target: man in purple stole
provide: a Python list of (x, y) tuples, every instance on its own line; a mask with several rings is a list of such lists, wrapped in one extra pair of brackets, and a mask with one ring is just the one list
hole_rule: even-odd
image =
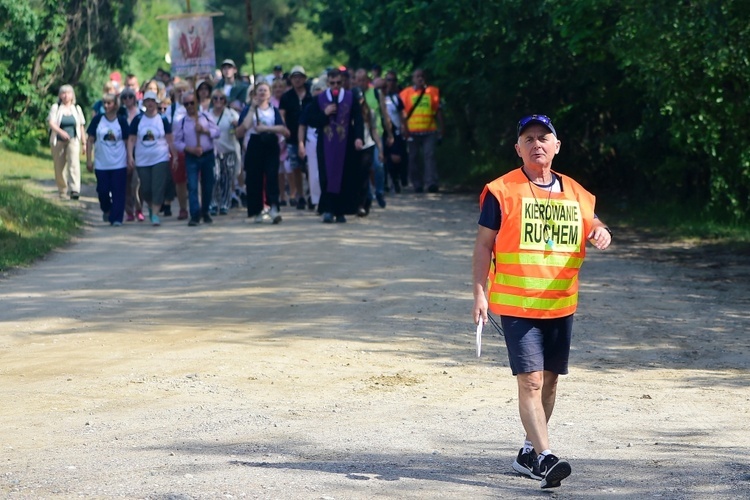
[(341, 88), (342, 77), (339, 69), (331, 69), (327, 75), (328, 90), (319, 94), (316, 101), (312, 104), (308, 119), (308, 125), (318, 129), (317, 153), (320, 169), (321, 198), (319, 210), (323, 215), (323, 222), (346, 222), (345, 214), (355, 214), (358, 207), (358, 169), (364, 133), (361, 109), (357, 100), (353, 98), (352, 93)]

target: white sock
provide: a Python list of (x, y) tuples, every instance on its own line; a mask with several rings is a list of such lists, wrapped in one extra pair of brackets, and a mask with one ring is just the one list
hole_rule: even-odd
[(523, 446), (523, 453), (529, 453), (533, 448), (533, 443), (527, 440), (525, 440)]
[(538, 461), (540, 465), (542, 461), (543, 461), (546, 456), (546, 455), (551, 454), (551, 450), (547, 449), (538, 454)]

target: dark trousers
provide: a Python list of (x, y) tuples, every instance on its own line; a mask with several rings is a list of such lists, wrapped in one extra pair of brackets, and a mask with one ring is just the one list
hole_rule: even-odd
[[(408, 184), (408, 158), (406, 150), (406, 144), (402, 136), (399, 134), (394, 135), (394, 143), (390, 146), (387, 145), (387, 138), (385, 134), (383, 135), (384, 153), (384, 159), (386, 174), (391, 180), (396, 187), (405, 186)], [(399, 163), (393, 161), (392, 155), (396, 155), (400, 157)]]
[(258, 134), (251, 134), (248, 145), (245, 160), (247, 203), (248, 216), (254, 216), (261, 213), (264, 207), (264, 190), (265, 192), (265, 200), (269, 206), (279, 208), (279, 188), (278, 177), (280, 157), (278, 142), (264, 144)]
[(101, 209), (103, 213), (109, 213), (109, 223), (119, 222), (122, 223), (124, 211), (128, 176), (127, 175), (127, 168), (121, 168), (112, 170), (104, 170), (96, 169), (95, 174), (97, 181), (97, 192)]
[[(201, 154), (201, 156), (197, 156), (190, 154), (186, 154), (186, 166), (188, 181), (188, 194), (190, 215), (192, 219), (197, 219), (208, 213), (212, 197), (215, 180), (214, 170), (215, 166), (215, 159), (213, 150)], [(200, 200), (198, 196), (198, 186), (200, 183)]]

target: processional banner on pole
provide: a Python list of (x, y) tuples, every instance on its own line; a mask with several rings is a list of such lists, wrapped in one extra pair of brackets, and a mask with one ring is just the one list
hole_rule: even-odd
[(168, 32), (172, 73), (183, 76), (192, 76), (198, 74), (211, 74), (216, 67), (214, 36), (212, 17), (197, 16), (169, 20)]

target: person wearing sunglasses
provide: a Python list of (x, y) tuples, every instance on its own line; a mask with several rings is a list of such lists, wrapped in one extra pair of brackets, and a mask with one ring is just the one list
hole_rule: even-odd
[(399, 90), (397, 75), (393, 69), (386, 73), (384, 81), (384, 98), (387, 112), (390, 118), (392, 134), (392, 141), (384, 135), (383, 142), (385, 150), (384, 154), (386, 175), (390, 178), (395, 192), (400, 193), (403, 186), (408, 185), (408, 168), (406, 148), (406, 144), (401, 132), (402, 114), (405, 108), (404, 104), (399, 95)]
[(481, 212), (473, 257), (473, 319), (476, 324), (490, 320), (489, 312), (499, 316), (508, 352), (511, 370), (517, 381), (520, 418), (526, 433), (525, 441), (511, 467), (519, 473), (539, 481), (542, 488), (557, 488), (571, 473), (571, 464), (551, 453), (547, 424), (554, 409), (558, 376), (567, 374), (574, 313), (578, 302), (578, 274), (586, 253), (586, 239), (598, 250), (607, 250), (612, 240), (612, 231), (595, 215), (595, 197), (570, 177), (552, 170), (553, 159), (560, 151), (561, 143), (551, 119), (544, 115), (528, 115), (518, 122), (515, 149), (524, 164), (486, 185), (480, 196)]
[(212, 92), (212, 106), (208, 116), (215, 122), (219, 129), (220, 135), (214, 142), (216, 164), (218, 173), (215, 185), (209, 212), (211, 214), (227, 215), (231, 206), (232, 197), (235, 187), (235, 182), (239, 174), (240, 145), (235, 133), (235, 129), (238, 125), (239, 115), (235, 110), (227, 106), (227, 98), (222, 89), (217, 89)]
[[(178, 151), (185, 153), (185, 161), (187, 176), (188, 200), (190, 218), (188, 226), (197, 226), (201, 220), (207, 224), (213, 222), (209, 212), (215, 180), (214, 170), (215, 166), (214, 140), (219, 137), (220, 131), (217, 125), (204, 113), (199, 113), (197, 95), (193, 92), (189, 91), (183, 94), (182, 101), (187, 114), (178, 122), (173, 125), (175, 138), (175, 146)], [(199, 183), (200, 185), (200, 199), (199, 196)]]
[(308, 111), (306, 119), (307, 125), (317, 128), (317, 153), (321, 190), (319, 212), (323, 214), (323, 223), (347, 223), (346, 214), (356, 214), (359, 208), (361, 179), (361, 154), (364, 144), (364, 127), (362, 111), (359, 102), (351, 91), (344, 89), (342, 73), (338, 68), (333, 68), (327, 72), (328, 89), (317, 96)]

